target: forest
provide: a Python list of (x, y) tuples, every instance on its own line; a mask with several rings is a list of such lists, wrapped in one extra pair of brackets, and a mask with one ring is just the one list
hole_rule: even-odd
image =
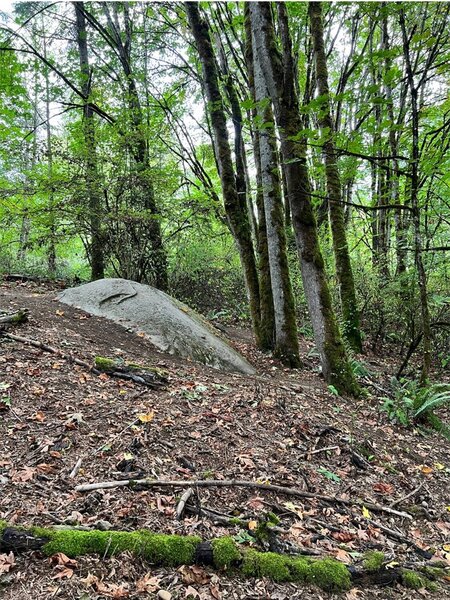
[(326, 598), (338, 593), (347, 599), (447, 597), (450, 578), (450, 409), (450, 2), (101, 2), (2, 2), (0, 25), (0, 598), (17, 598)]

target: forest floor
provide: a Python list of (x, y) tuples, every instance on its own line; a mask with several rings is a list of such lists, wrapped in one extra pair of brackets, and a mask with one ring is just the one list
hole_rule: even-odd
[[(0, 343), (0, 381), (7, 384), (10, 403), (0, 413), (0, 518), (14, 524), (51, 526), (57, 523), (75, 523), (91, 527), (103, 520), (122, 530), (145, 528), (164, 533), (195, 534), (207, 540), (222, 535), (238, 535), (244, 543), (249, 533), (195, 514), (176, 521), (175, 510), (181, 489), (132, 490), (125, 487), (78, 494), (73, 488), (80, 483), (126, 478), (123, 468), (161, 479), (216, 478), (258, 480), (348, 499), (359, 498), (387, 506), (397, 501), (396, 510), (410, 510), (413, 520), (382, 513), (371, 513), (371, 520), (402, 533), (422, 549), (434, 549), (441, 560), (450, 541), (449, 487), (450, 453), (447, 440), (437, 434), (392, 425), (380, 410), (381, 399), (375, 395), (356, 400), (334, 396), (317, 374), (316, 360), (307, 356), (313, 344), (303, 341), (304, 369), (288, 372), (276, 361), (256, 351), (246, 330), (229, 329), (232, 343), (258, 368), (256, 377), (227, 374), (158, 352), (149, 342), (115, 324), (56, 302), (56, 286), (28, 283), (0, 283), (0, 310), (29, 308), (30, 321), (10, 332), (44, 342), (92, 363), (94, 355), (113, 356), (163, 367), (171, 373), (167, 388), (155, 391), (105, 375), (97, 376), (42, 350), (4, 339)], [(168, 590), (173, 598), (230, 599), (246, 598), (305, 599), (332, 597), (316, 588), (241, 578), (198, 567), (156, 568), (131, 556), (79, 557), (73, 565), (30, 553), (16, 555), (9, 567), (0, 561), (0, 599), (7, 600), (130, 598), (156, 597), (157, 590)], [(411, 547), (389, 537), (366, 519), (360, 507), (295, 498), (243, 488), (199, 488), (201, 505), (228, 515), (243, 515), (245, 519), (259, 521), (267, 511), (278, 513), (284, 538), (303, 548), (352, 564), (368, 549), (379, 549), (398, 563), (424, 562)], [(347, 599), (423, 598), (431, 592), (373, 586), (356, 588), (341, 596)], [(393, 368), (391, 360), (369, 355), (365, 357), (374, 384), (382, 388)], [(356, 466), (354, 451), (369, 458), (366, 469)], [(75, 480), (68, 477), (79, 457), (84, 459)], [(430, 597), (448, 598), (448, 582)], [(146, 424), (137, 415), (147, 415)]]

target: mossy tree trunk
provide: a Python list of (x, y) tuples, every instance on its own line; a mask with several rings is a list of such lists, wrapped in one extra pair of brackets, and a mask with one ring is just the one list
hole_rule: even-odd
[[(89, 205), (89, 225), (91, 241), (89, 248), (89, 256), (92, 280), (104, 278), (104, 238), (102, 230), (102, 216), (104, 212), (102, 204), (102, 192), (100, 186), (99, 179), (95, 130), (94, 111), (87, 100), (84, 109), (83, 129), (85, 152), (86, 183)], [(74, 2), (76, 18), (76, 27), (81, 76), (81, 89), (86, 99), (90, 97), (90, 82), (91, 74), (89, 64), (86, 24), (85, 18), (82, 8), (82, 2)]]
[(194, 2), (185, 2), (186, 9), (190, 26), (202, 67), (203, 80), (214, 139), (215, 151), (221, 183), (225, 209), (230, 227), (238, 248), (244, 273), (249, 299), (253, 327), (258, 346), (261, 342), (260, 335), (261, 314), (260, 309), (260, 295), (259, 282), (250, 225), (245, 204), (240, 201), (233, 165), (223, 101), (220, 89), (215, 57), (208, 25), (201, 16), (198, 4)]
[(276, 42), (270, 3), (252, 2), (250, 8), (254, 52), (258, 53), (261, 66), (274, 107), (276, 120), (281, 140), (281, 151), (286, 173), (287, 184), (294, 228), (301, 266), (303, 285), (313, 328), (316, 345), (319, 351), (324, 378), (342, 391), (353, 393), (358, 390), (349, 365), (332, 306), (331, 297), (326, 278), (324, 263), (319, 244), (317, 228), (311, 201), (309, 176), (307, 167), (305, 145), (299, 142), (298, 136), (302, 129), (293, 65), (291, 44), (287, 23), (286, 6), (282, 3), (277, 4), (278, 10), (281, 14), (280, 27), (283, 54), (282, 58)]
[(280, 173), (278, 161), (278, 154), (274, 132), (275, 126), (271, 104), (267, 102), (269, 95), (257, 54), (253, 52), (254, 61), (255, 100), (257, 104), (257, 123), (256, 127), (259, 131), (259, 153), (262, 189), (267, 236), (268, 250), (275, 323), (275, 343), (274, 352), (286, 366), (300, 367), (299, 351), (294, 299), (292, 290), (287, 256), (284, 211), (281, 188)]
[(319, 125), (325, 138), (322, 149), (324, 157), (329, 214), (340, 299), (342, 314), (344, 336), (354, 351), (361, 352), (362, 346), (359, 314), (357, 304), (354, 280), (347, 240), (344, 213), (342, 201), (342, 186), (337, 161), (335, 145), (335, 126), (332, 118), (329, 91), (327, 60), (324, 43), (324, 35), (321, 2), (309, 2), (310, 31), (312, 36), (317, 88), (322, 101), (319, 113)]

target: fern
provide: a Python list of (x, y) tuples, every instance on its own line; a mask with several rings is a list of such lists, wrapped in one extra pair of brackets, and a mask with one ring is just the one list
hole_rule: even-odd
[(448, 403), (450, 403), (450, 385), (446, 384), (435, 384), (418, 392), (418, 393), (415, 399), (414, 406), (415, 407), (414, 418), (431, 413), (433, 409)]

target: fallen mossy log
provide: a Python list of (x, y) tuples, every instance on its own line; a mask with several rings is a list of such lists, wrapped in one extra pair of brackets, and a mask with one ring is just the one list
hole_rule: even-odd
[(198, 537), (154, 533), (148, 530), (139, 530), (134, 532), (66, 529), (31, 527), (27, 528), (11, 527), (4, 521), (0, 521), (0, 551), (17, 551), (38, 550), (49, 556), (61, 552), (71, 558), (91, 554), (97, 554), (104, 557), (129, 552), (159, 566), (175, 567), (183, 565), (205, 565), (250, 577), (266, 577), (278, 582), (291, 582), (312, 584), (330, 592), (340, 592), (350, 589), (354, 583), (375, 584), (380, 583), (384, 585), (402, 583), (408, 587), (434, 589), (436, 585), (433, 580), (446, 575), (446, 571), (428, 567), (421, 572), (403, 568), (385, 569), (383, 553), (368, 557), (361, 567), (349, 566), (332, 558), (316, 558), (300, 556), (289, 556), (268, 552), (260, 552), (252, 548), (243, 548), (230, 537), (217, 538), (210, 541), (203, 541)]
[(108, 489), (120, 487), (142, 488), (149, 487), (178, 487), (182, 488), (189, 487), (243, 487), (310, 499), (314, 499), (333, 504), (342, 504), (348, 506), (358, 506), (366, 508), (375, 512), (382, 512), (402, 517), (411, 520), (412, 516), (405, 512), (399, 511), (389, 507), (377, 504), (372, 502), (359, 499), (347, 499), (336, 496), (329, 496), (278, 485), (242, 480), (214, 480), (210, 479), (200, 480), (157, 480), (146, 478), (141, 479), (135, 479), (117, 480), (78, 485), (74, 488), (78, 492), (86, 492), (101, 489)]
[(8, 324), (11, 325), (15, 325), (23, 323), (28, 320), (28, 309), (22, 309), (10, 314), (6, 314), (0, 313), (0, 325), (4, 325)]
[(122, 360), (96, 356), (94, 361), (95, 369), (106, 373), (112, 376), (119, 376), (140, 383), (143, 381), (149, 385), (158, 386), (168, 382), (168, 372), (163, 369), (147, 365), (142, 365), (135, 363), (126, 363)]
[(70, 354), (66, 354), (59, 349), (39, 341), (6, 332), (0, 330), (0, 336), (18, 342), (29, 345), (60, 357), (62, 359), (75, 364), (83, 368), (96, 375), (100, 375), (106, 373), (112, 377), (133, 381), (135, 383), (156, 389), (163, 387), (167, 381), (167, 374), (164, 380), (161, 373), (158, 381), (156, 374), (157, 368), (154, 373), (149, 373), (147, 377), (145, 373), (140, 374), (124, 371), (112, 371), (101, 370), (82, 360)]

